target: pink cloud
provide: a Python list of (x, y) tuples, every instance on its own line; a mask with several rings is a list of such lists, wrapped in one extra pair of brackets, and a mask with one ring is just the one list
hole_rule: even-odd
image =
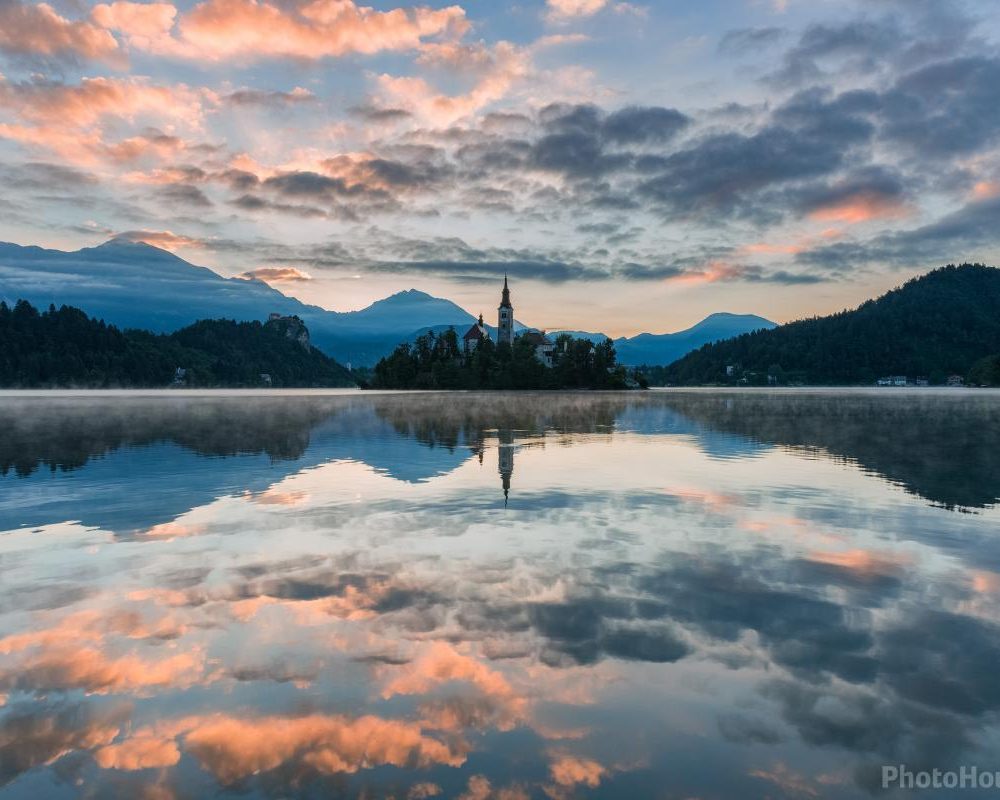
[(607, 773), (606, 768), (594, 760), (568, 755), (559, 755), (550, 765), (550, 775), (555, 782), (562, 786), (571, 786), (579, 784), (596, 787)]
[[(242, 273), (241, 277), (254, 278), (269, 283), (303, 282), (312, 280), (312, 276), (294, 267), (262, 267)], [(305, 496), (301, 493), (291, 493), (294, 497), (289, 495), (269, 494), (265, 493), (254, 498), (256, 502), (266, 504), (292, 504), (299, 501)]]
[(225, 784), (258, 772), (271, 770), (291, 761), (323, 773), (352, 773), (366, 767), (385, 765), (426, 767), (437, 763), (456, 767), (465, 762), (465, 748), (457, 744), (448, 744), (423, 734), (418, 724), (369, 716), (351, 719), (345, 717), (315, 714), (301, 717), (266, 717), (255, 719), (242, 719), (226, 716), (209, 717), (197, 722), (184, 738), (184, 747)]
[(148, 114), (174, 122), (179, 121), (191, 127), (200, 127), (205, 104), (217, 102), (217, 98), (208, 90), (194, 89), (182, 84), (171, 86), (154, 85), (137, 78), (85, 78), (77, 85), (47, 82), (12, 83), (0, 77), (0, 108), (12, 112), (23, 120), (56, 125), (61, 129), (72, 127), (89, 128), (109, 116), (133, 122), (140, 114)]
[(428, 37), (460, 37), (469, 27), (464, 10), (457, 5), (436, 9), (426, 7), (400, 8), (384, 11), (358, 5), (351, 0), (315, 0), (311, 2), (273, 3), (262, 0), (206, 0), (179, 17), (172, 5), (164, 3), (143, 4), (120, 1), (95, 7), (94, 19), (123, 36), (131, 47), (162, 55), (215, 61), (229, 59), (292, 58), (314, 60), (327, 57), (417, 49)]
[(399, 77), (383, 74), (377, 78), (377, 108), (402, 108), (437, 126), (446, 126), (472, 114), (507, 96), (514, 86), (531, 74), (531, 51), (506, 42), (499, 42), (489, 49), (485, 46), (432, 48), (426, 49), (422, 57), (426, 62), (476, 75), (476, 81), (465, 94), (447, 95), (439, 92), (425, 79), (411, 76)]
[(100, 60), (117, 63), (122, 60), (118, 43), (108, 31), (90, 21), (71, 21), (61, 16), (47, 3), (27, 4), (15, 0), (0, 4), (0, 51), (17, 55), (32, 55), (52, 57), (69, 57)]
[(565, 20), (575, 17), (584, 17), (591, 16), (608, 5), (608, 0), (547, 0), (547, 12), (550, 19), (555, 20)]
[(180, 759), (180, 753), (175, 742), (171, 739), (160, 738), (153, 736), (135, 736), (121, 743), (104, 746), (94, 753), (95, 762), (104, 769), (135, 770), (169, 767), (177, 764)]

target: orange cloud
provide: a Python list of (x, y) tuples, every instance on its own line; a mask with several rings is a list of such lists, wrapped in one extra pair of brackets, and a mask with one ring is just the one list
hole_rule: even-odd
[(607, 770), (599, 763), (591, 759), (579, 758), (574, 756), (564, 755), (556, 758), (550, 765), (550, 775), (555, 782), (562, 786), (570, 786), (582, 784), (592, 787), (598, 786), (602, 778), (607, 774)]
[(486, 777), (482, 775), (476, 775), (469, 778), (466, 792), (458, 796), (457, 800), (529, 800), (529, 795), (525, 790), (517, 786), (494, 788)]
[(789, 795), (799, 797), (819, 797), (820, 793), (807, 778), (794, 772), (782, 763), (777, 763), (770, 770), (758, 769), (750, 771), (749, 775), (771, 783)]
[(81, 689), (89, 693), (100, 694), (162, 686), (188, 686), (203, 675), (204, 657), (200, 652), (181, 653), (158, 661), (145, 660), (131, 654), (120, 658), (113, 658), (94, 648), (67, 647), (49, 650), (24, 659), (0, 675), (0, 685), (30, 689)]
[[(299, 282), (312, 281), (312, 276), (305, 272), (293, 267), (262, 267), (242, 273), (241, 278), (256, 279), (269, 283)], [(255, 502), (266, 503), (278, 502), (276, 493), (267, 497), (265, 493), (255, 497)]]
[(71, 57), (100, 60), (116, 63), (122, 61), (118, 43), (110, 33), (89, 21), (72, 21), (60, 16), (49, 3), (25, 4), (17, 0), (11, 0), (0, 5), (0, 51), (17, 55), (29, 55), (53, 57)]
[(0, 108), (11, 110), (23, 119), (34, 122), (58, 124), (59, 128), (76, 127), (87, 128), (96, 124), (106, 117), (114, 117), (131, 121), (140, 114), (149, 113), (173, 122), (181, 121), (193, 127), (200, 125), (203, 103), (217, 100), (210, 91), (192, 89), (182, 84), (171, 86), (152, 85), (138, 78), (123, 79), (102, 77), (84, 78), (77, 85), (45, 82), (12, 83), (0, 77)]
[(674, 486), (665, 488), (666, 493), (688, 503), (703, 506), (709, 510), (718, 513), (727, 512), (739, 506), (742, 502), (737, 495), (720, 493), (709, 490), (705, 490), (695, 487)]
[(872, 577), (897, 574), (903, 567), (909, 563), (909, 559), (901, 555), (895, 554), (880, 554), (860, 548), (848, 551), (828, 552), (814, 552), (808, 555), (808, 560), (841, 568), (862, 576)]
[(695, 285), (713, 283), (720, 281), (737, 280), (744, 276), (746, 272), (745, 267), (720, 261), (713, 261), (705, 264), (700, 269), (688, 271), (678, 275), (668, 277), (664, 279), (666, 283), (676, 284)]
[(383, 765), (426, 767), (437, 763), (457, 767), (465, 762), (465, 748), (457, 744), (448, 744), (424, 735), (418, 724), (366, 716), (355, 719), (315, 714), (298, 718), (268, 717), (246, 720), (221, 715), (204, 720), (184, 736), (184, 747), (222, 782), (230, 783), (257, 772), (270, 770), (294, 760), (306, 767), (325, 773), (353, 773), (362, 768)]
[(972, 197), (976, 200), (980, 200), (991, 199), (1000, 195), (1000, 181), (980, 181), (975, 184), (972, 191)]
[(446, 642), (434, 642), (420, 658), (400, 668), (403, 673), (384, 687), (381, 695), (386, 699), (398, 694), (424, 694), (437, 685), (451, 681), (462, 681), (472, 683), (485, 694), (500, 697), (512, 696), (512, 689), (505, 677), (474, 658), (462, 655)]
[(123, 36), (131, 47), (162, 55), (205, 60), (280, 58), (310, 59), (417, 49), (426, 38), (438, 36), (459, 37), (470, 28), (463, 9), (457, 5), (434, 10), (428, 7), (400, 8), (384, 11), (358, 5), (352, 0), (316, 0), (294, 3), (273, 3), (260, 0), (206, 0), (178, 18), (173, 5), (162, 3), (144, 4), (121, 1), (99, 5), (94, 9), (94, 19)]
[(846, 198), (816, 209), (809, 213), (809, 217), (816, 221), (855, 224), (877, 219), (897, 218), (908, 215), (909, 209), (895, 198), (889, 198), (877, 192), (859, 192)]
[(424, 59), (443, 65), (452, 65), (451, 69), (471, 70), (480, 77), (466, 94), (446, 95), (438, 92), (422, 77), (397, 77), (384, 74), (377, 77), (379, 108), (402, 108), (436, 125), (446, 126), (472, 114), (506, 96), (515, 84), (530, 74), (530, 52), (502, 40), (489, 49), (485, 46), (441, 48), (429, 49), (424, 54)]
[(152, 768), (161, 768), (176, 765), (180, 759), (180, 753), (175, 742), (171, 739), (167, 739), (150, 736), (136, 736), (118, 744), (108, 745), (97, 750), (94, 754), (95, 762), (104, 769), (114, 769), (131, 771)]
[[(135, 242), (141, 242), (173, 252), (180, 248), (191, 247), (203, 247), (205, 243), (201, 240), (167, 231), (134, 230), (119, 234), (119, 238)], [(165, 529), (168, 524), (157, 526), (149, 530)]]

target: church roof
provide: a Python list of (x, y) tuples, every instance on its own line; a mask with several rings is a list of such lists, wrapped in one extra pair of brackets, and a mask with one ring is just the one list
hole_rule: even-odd
[(512, 308), (512, 307), (506, 273), (505, 275), (503, 288), (502, 293), (502, 299), (500, 305), (501, 308)]
[(474, 340), (488, 339), (489, 335), (485, 328), (485, 326), (482, 314), (480, 314), (477, 322), (473, 324), (463, 337), (463, 341)]
[(521, 333), (521, 337), (532, 344), (533, 346), (548, 345), (552, 345), (553, 341), (542, 332), (535, 330), (528, 330)]

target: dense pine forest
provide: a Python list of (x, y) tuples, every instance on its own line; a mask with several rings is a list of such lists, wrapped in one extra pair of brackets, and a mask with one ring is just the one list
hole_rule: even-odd
[(639, 383), (616, 360), (615, 347), (610, 339), (598, 344), (563, 334), (556, 339), (553, 366), (545, 366), (536, 357), (534, 345), (525, 337), (516, 337), (512, 345), (499, 344), (485, 338), (467, 357), (463, 352), (454, 329), (450, 329), (436, 337), (433, 332), (418, 337), (414, 343), (401, 343), (392, 354), (380, 360), (374, 369), (372, 388), (399, 389), (614, 389), (638, 388)]
[(797, 321), (771, 330), (753, 332), (702, 347), (664, 368), (646, 370), (650, 383), (666, 385), (725, 384), (776, 384), (847, 385), (872, 384), (883, 375), (926, 379), (932, 384), (944, 384), (950, 375), (957, 375), (976, 385), (1000, 385), (997, 356), (1000, 352), (1000, 268), (966, 264), (939, 268), (853, 310), (828, 316)]
[(353, 386), (355, 380), (344, 367), (309, 345), (307, 329), (297, 317), (285, 317), (264, 322), (237, 322), (230, 320), (204, 320), (170, 334), (155, 334), (139, 330), (122, 330), (90, 317), (79, 309), (67, 305), (41, 312), (22, 299), (12, 308), (0, 301), (0, 386), (11, 388), (46, 388), (69, 387), (94, 388), (119, 387), (127, 388), (179, 386), (198, 387), (332, 387)]

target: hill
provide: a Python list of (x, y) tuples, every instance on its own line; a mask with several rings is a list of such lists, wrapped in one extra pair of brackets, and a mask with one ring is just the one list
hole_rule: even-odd
[(817, 385), (872, 384), (881, 376), (898, 375), (927, 378), (933, 383), (943, 383), (949, 374), (967, 375), (975, 363), (1000, 351), (1000, 270), (987, 266), (966, 264), (939, 268), (851, 311), (789, 323), (771, 330), (754, 332), (705, 346), (681, 358), (665, 370), (665, 381), (673, 385), (735, 383), (742, 379), (750, 383), (767, 383), (769, 373), (777, 383), (798, 382)]
[(21, 300), (12, 308), (0, 301), (0, 386), (9, 388), (102, 387), (163, 387), (171, 385), (182, 369), (180, 385), (196, 387), (351, 387), (355, 383), (349, 371), (310, 344), (308, 330), (298, 317), (284, 317), (263, 323), (226, 320), (203, 320), (168, 335), (132, 329), (126, 331), (87, 316), (81, 309), (65, 306), (40, 313), (29, 302)]

